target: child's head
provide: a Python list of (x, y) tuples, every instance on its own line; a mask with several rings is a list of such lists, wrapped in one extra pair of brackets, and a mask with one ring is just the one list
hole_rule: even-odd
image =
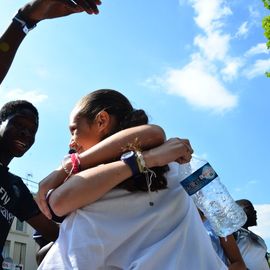
[(148, 123), (148, 118), (143, 110), (135, 110), (127, 98), (122, 94), (114, 90), (106, 89), (102, 89), (90, 93), (82, 98), (76, 105), (71, 114), (70, 121), (70, 130), (72, 135), (71, 146), (80, 152), (86, 150), (117, 131), (131, 127)]
[(6, 103), (1, 109), (0, 112), (0, 138), (1, 158), (6, 157), (8, 161), (14, 157), (19, 157), (23, 155), (33, 144), (35, 140), (35, 135), (37, 131), (39, 118), (37, 109), (30, 102), (23, 100), (17, 100)]

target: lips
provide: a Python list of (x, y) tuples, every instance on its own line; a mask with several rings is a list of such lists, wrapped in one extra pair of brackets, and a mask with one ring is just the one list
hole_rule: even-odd
[(29, 148), (29, 144), (19, 140), (15, 140), (14, 142), (16, 147), (17, 148), (21, 151), (25, 151)]

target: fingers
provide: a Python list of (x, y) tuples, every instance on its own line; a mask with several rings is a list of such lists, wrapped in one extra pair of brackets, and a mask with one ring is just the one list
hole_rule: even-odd
[(49, 219), (53, 218), (52, 217), (51, 213), (48, 206), (46, 198), (47, 194), (47, 192), (43, 191), (43, 190), (42, 186), (39, 186), (39, 190), (37, 194), (36, 201), (42, 213)]
[(75, 3), (79, 6), (85, 11), (90, 14), (98, 14), (99, 12), (99, 10), (97, 6), (102, 4), (100, 0), (74, 0)]
[(179, 149), (179, 154), (176, 160), (175, 161), (181, 164), (187, 163), (190, 162), (191, 158), (192, 158), (193, 150), (191, 146), (190, 142), (188, 139), (172, 138), (167, 141), (172, 144)]

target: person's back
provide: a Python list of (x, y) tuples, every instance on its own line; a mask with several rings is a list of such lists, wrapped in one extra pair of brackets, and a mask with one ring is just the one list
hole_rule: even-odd
[(234, 235), (243, 258), (249, 270), (268, 270), (269, 268), (266, 258), (267, 247), (263, 239), (248, 229), (249, 227), (257, 225), (257, 218), (256, 211), (254, 207), (250, 201), (245, 199), (235, 201), (244, 209), (247, 216), (247, 221), (240, 230), (237, 231)]
[[(162, 270), (166, 269), (201, 270), (217, 270), (227, 269), (215, 252), (200, 219), (193, 202), (180, 185), (178, 180), (179, 168), (177, 164), (173, 163), (170, 170), (167, 174), (168, 188), (157, 192), (152, 192), (151, 199), (146, 192), (132, 193), (122, 189), (116, 189), (108, 193), (99, 201), (77, 210), (68, 216), (61, 225), (59, 238), (46, 256), (39, 269), (109, 269), (131, 269), (142, 270), (149, 269)], [(149, 201), (153, 201), (154, 205), (150, 206)]]

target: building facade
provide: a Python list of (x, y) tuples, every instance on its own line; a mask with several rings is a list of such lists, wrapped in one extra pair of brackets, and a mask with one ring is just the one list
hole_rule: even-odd
[[(25, 222), (22, 222), (15, 217), (13, 221), (11, 229), (8, 236), (2, 253), (4, 260), (3, 268), (9, 270), (37, 270), (36, 256), (35, 258), (36, 251), (39, 247), (33, 238), (33, 234), (34, 230), (30, 225)], [(23, 178), (25, 183), (34, 195), (37, 190), (37, 183)]]
[(15, 217), (3, 250), (4, 264), (4, 269), (13, 270), (37, 270), (37, 265), (35, 255), (38, 246), (33, 238), (33, 228), (25, 222), (21, 222)]

